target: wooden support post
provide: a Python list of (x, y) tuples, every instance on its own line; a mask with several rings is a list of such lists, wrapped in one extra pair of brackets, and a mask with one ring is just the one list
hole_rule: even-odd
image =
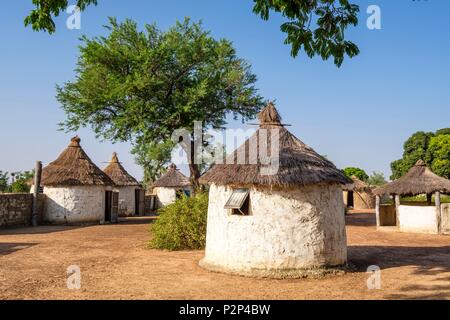
[(377, 227), (378, 229), (381, 225), (380, 216), (380, 204), (381, 200), (379, 195), (376, 195), (376, 221)]
[(396, 218), (396, 224), (397, 228), (400, 228), (399, 212), (399, 208), (401, 203), (400, 199), (400, 195), (396, 194), (397, 195), (394, 195), (395, 206)]
[(38, 224), (38, 203), (39, 191), (41, 182), (42, 168), (42, 162), (38, 161), (36, 163), (34, 179), (34, 189), (33, 196), (32, 213), (31, 222), (33, 227), (36, 227)]
[(436, 219), (438, 235), (442, 233), (441, 222), (442, 217), (441, 206), (441, 197), (440, 192), (436, 192), (435, 195), (436, 214)]

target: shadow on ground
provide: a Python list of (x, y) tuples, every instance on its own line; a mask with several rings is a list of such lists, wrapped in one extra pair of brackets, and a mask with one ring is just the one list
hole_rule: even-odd
[(27, 249), (35, 245), (37, 245), (37, 243), (0, 243), (0, 256), (4, 256), (22, 250)]

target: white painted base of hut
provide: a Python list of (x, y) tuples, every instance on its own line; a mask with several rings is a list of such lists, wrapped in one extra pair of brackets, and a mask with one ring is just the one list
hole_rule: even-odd
[(119, 188), (115, 188), (114, 191), (119, 192), (119, 216), (133, 216), (137, 213), (136, 206), (136, 187), (121, 187)]
[(161, 208), (170, 204), (171, 204), (176, 201), (177, 197), (177, 190), (184, 190), (188, 191), (192, 194), (192, 189), (191, 187), (179, 188), (157, 187), (155, 188), (154, 189), (154, 194), (156, 194), (157, 198), (157, 208)]
[(223, 207), (233, 191), (230, 187), (217, 186), (213, 184), (210, 188), (207, 229), (206, 249), (204, 258), (199, 265), (210, 270), (246, 275), (277, 277), (280, 274), (312, 268), (318, 268), (345, 265), (347, 260), (347, 249), (345, 223), (344, 206), (341, 186), (318, 185), (299, 189), (283, 190), (257, 189), (253, 187), (250, 191), (250, 203), (252, 215), (246, 216), (233, 215)]
[(59, 187), (50, 187), (48, 186), (44, 188), (44, 193), (47, 197), (45, 202), (44, 215), (44, 221), (53, 224), (68, 224), (91, 223), (102, 223), (105, 219), (105, 192), (106, 190), (104, 186), (81, 186)]
[(400, 205), (398, 209), (399, 230), (403, 232), (435, 234), (439, 234), (438, 228), (436, 208), (435, 206), (422, 206), (404, 205)]

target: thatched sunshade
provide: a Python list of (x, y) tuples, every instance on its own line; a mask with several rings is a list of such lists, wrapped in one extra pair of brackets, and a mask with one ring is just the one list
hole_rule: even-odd
[(375, 189), (375, 194), (380, 195), (389, 195), (394, 194), (408, 196), (412, 196), (422, 194), (432, 194), (436, 192), (450, 193), (450, 180), (446, 179), (435, 174), (427, 167), (424, 161), (419, 160), (409, 171), (406, 175), (382, 187)]
[(44, 168), (42, 172), (41, 185), (44, 186), (75, 186), (88, 185), (113, 186), (114, 182), (100, 169), (92, 162), (80, 145), (80, 139), (78, 136), (71, 139), (69, 146), (63, 151), (57, 159)]
[(356, 176), (352, 176), (351, 179), (353, 182), (349, 184), (344, 185), (343, 188), (344, 191), (348, 191), (365, 192), (370, 191), (373, 189), (367, 183), (361, 180), (357, 177)]
[(108, 176), (112, 179), (116, 186), (120, 187), (133, 186), (139, 187), (140, 186), (139, 182), (126, 171), (119, 161), (118, 157), (116, 152), (114, 152), (108, 166), (103, 170)]
[[(240, 147), (227, 157), (225, 164), (216, 164), (206, 173), (201, 177), (200, 182), (204, 184), (231, 185), (256, 185), (289, 187), (304, 186), (316, 184), (347, 184), (352, 182), (342, 172), (335, 167), (333, 163), (318, 154), (310, 147), (305, 144), (288, 131), (281, 122), (281, 117), (273, 104), (269, 103), (259, 114), (260, 128)], [(267, 136), (266, 154), (270, 157), (271, 155), (272, 133), (272, 129), (278, 129), (279, 137), (279, 154), (271, 157), (279, 160), (279, 169), (275, 174), (261, 174), (261, 168), (268, 166), (262, 162), (260, 155), (265, 153), (260, 151), (260, 135)], [(250, 156), (250, 145), (258, 147)], [(244, 161), (237, 161), (241, 155), (245, 155)]]
[(171, 164), (173, 165), (170, 165), (168, 171), (163, 175), (156, 181), (154, 182), (153, 187), (177, 188), (191, 186), (191, 184), (188, 178), (181, 173), (177, 168), (175, 164)]

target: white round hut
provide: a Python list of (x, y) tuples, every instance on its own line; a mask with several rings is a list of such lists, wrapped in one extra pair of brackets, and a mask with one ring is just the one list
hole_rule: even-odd
[(351, 182), (331, 162), (321, 156), (290, 133), (281, 123), (281, 119), (273, 104), (269, 104), (259, 115), (260, 126), (256, 133), (226, 159), (226, 164), (215, 164), (199, 181), (210, 186), (205, 258), (199, 264), (208, 270), (254, 276), (281, 277), (290, 276), (295, 277), (304, 275), (305, 269), (344, 265), (347, 260), (347, 251), (343, 197), (341, 185)]
[(180, 197), (184, 194), (189, 196), (193, 190), (192, 186), (188, 178), (181, 173), (177, 168), (175, 164), (171, 164), (169, 167), (167, 172), (154, 182), (153, 187), (153, 192), (157, 198), (157, 207), (160, 208), (173, 203), (176, 199)]
[(130, 216), (143, 214), (143, 212), (139, 212), (139, 206), (142, 188), (138, 181), (128, 173), (119, 161), (116, 151), (114, 152), (112, 158), (107, 167), (103, 170), (111, 179), (115, 183), (114, 191), (119, 192), (119, 216)]
[(91, 161), (80, 145), (80, 138), (76, 137), (71, 139), (71, 143), (69, 145), (56, 160), (43, 169), (42, 174), (41, 185), (46, 196), (44, 211), (44, 221), (55, 224), (99, 223), (111, 220), (111, 204), (108, 200), (108, 195), (112, 194), (113, 181)]

